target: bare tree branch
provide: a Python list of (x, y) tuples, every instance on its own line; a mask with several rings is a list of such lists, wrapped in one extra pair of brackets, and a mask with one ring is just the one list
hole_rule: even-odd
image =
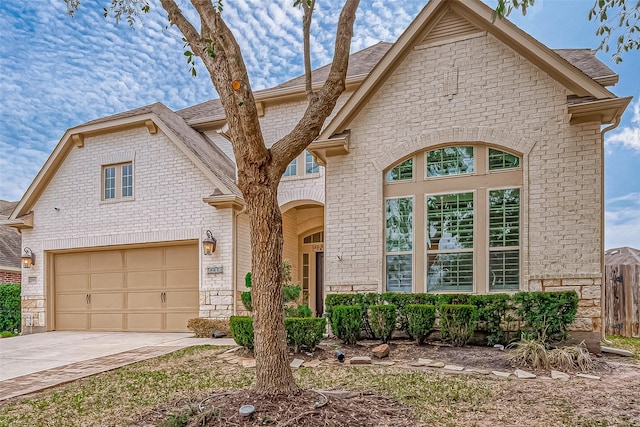
[(304, 58), (305, 80), (305, 86), (307, 97), (310, 101), (314, 94), (312, 86), (311, 60), (310, 53), (310, 34), (312, 17), (315, 5), (315, 0), (311, 0), (308, 4), (306, 0), (302, 0), (301, 4), (302, 4), (304, 10), (303, 23), (303, 48)]
[(331, 65), (329, 76), (320, 91), (310, 100), (303, 116), (291, 132), (275, 143), (270, 149), (273, 159), (269, 175), (280, 177), (290, 162), (307, 147), (320, 132), (325, 121), (335, 106), (339, 97), (345, 89), (345, 84), (354, 23), (359, 0), (346, 0), (338, 22), (333, 61)]

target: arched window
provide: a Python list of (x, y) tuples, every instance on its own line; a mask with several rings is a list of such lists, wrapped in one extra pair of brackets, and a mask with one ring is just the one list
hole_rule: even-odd
[(387, 291), (424, 292), (484, 292), (518, 290), (520, 286), (520, 245), (522, 169), (519, 155), (480, 144), (465, 144), (442, 147), (416, 153), (407, 159), (403, 159), (385, 171), (385, 282)]

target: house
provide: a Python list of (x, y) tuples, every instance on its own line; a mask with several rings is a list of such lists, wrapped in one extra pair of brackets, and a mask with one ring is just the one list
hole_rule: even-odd
[[(21, 237), (17, 230), (11, 228), (5, 225), (0, 224), (0, 284), (15, 283), (21, 283)], [(11, 202), (0, 200), (0, 221), (7, 219), (18, 202)]]
[[(616, 126), (631, 98), (619, 98), (607, 89), (619, 78), (587, 49), (550, 50), (506, 20), (492, 22), (492, 10), (478, 0), (431, 0), (395, 44), (381, 43), (351, 55), (346, 91), (321, 134), (288, 168), (278, 191), (284, 227), (284, 258), (291, 261), (293, 278), (302, 285), (304, 297), (318, 316), (322, 312), (324, 294), (343, 292), (495, 292), (576, 290), (582, 301), (573, 329), (578, 335), (598, 341), (601, 329), (603, 264), (603, 133)], [(225, 117), (219, 100), (213, 100), (175, 112), (158, 103), (69, 128), (6, 222), (22, 231), (23, 243), (36, 253), (34, 266), (23, 270), (23, 307), (34, 331), (56, 330), (183, 331), (190, 317), (224, 318), (243, 310), (238, 298), (250, 267), (249, 224), (237, 186), (233, 152), (225, 134)], [(303, 76), (255, 94), (266, 141), (271, 144), (290, 130), (306, 106)], [(327, 74), (328, 66), (312, 73), (318, 85)], [(202, 242), (215, 239), (215, 250), (205, 255)]]

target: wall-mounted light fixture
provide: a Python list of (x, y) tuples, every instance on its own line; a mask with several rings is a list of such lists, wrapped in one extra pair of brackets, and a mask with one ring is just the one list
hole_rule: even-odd
[(21, 258), (21, 263), (23, 268), (31, 268), (31, 266), (35, 265), (35, 255), (30, 248), (26, 247), (25, 247), (24, 251), (24, 255)]
[(202, 241), (204, 255), (210, 255), (214, 253), (216, 249), (216, 246), (217, 242), (215, 238), (214, 239), (210, 230), (206, 230), (207, 238)]

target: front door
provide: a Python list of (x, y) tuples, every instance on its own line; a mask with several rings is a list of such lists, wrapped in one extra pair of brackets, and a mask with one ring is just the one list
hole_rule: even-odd
[(316, 316), (318, 317), (322, 316), (323, 312), (324, 304), (324, 252), (316, 252), (315, 279), (315, 288), (316, 292), (315, 305)]

